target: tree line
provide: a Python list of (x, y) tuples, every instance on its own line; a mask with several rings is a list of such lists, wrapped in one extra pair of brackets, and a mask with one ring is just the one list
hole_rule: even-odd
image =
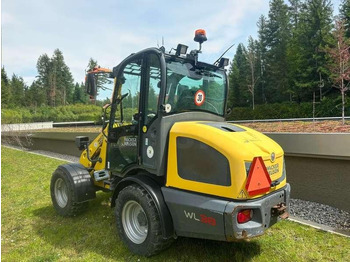
[(350, 38), (350, 0), (342, 0), (337, 17), (333, 17), (333, 8), (330, 0), (271, 0), (267, 17), (261, 15), (257, 22), (258, 36), (256, 40), (249, 36), (247, 47), (240, 42), (237, 47), (229, 73), (230, 86), (229, 99), (229, 105), (235, 107), (249, 107), (254, 109), (256, 104), (291, 102), (296, 103), (322, 101), (325, 96), (338, 95), (340, 90), (343, 96), (349, 88), (350, 76), (349, 42)]
[[(38, 74), (32, 84), (28, 86), (20, 76), (13, 74), (11, 78), (8, 77), (4, 67), (1, 70), (1, 104), (2, 108), (28, 107), (57, 106), (81, 103), (85, 104), (89, 102), (89, 97), (86, 95), (84, 83), (75, 83), (69, 68), (65, 63), (63, 53), (59, 49), (55, 49), (51, 58), (46, 54), (41, 55), (37, 61), (37, 70)], [(91, 58), (89, 62), (88, 66), (96, 66), (98, 62)]]
[[(343, 108), (345, 106), (346, 92), (349, 88), (350, 76), (350, 56), (349, 52), (350, 30), (350, 0), (342, 0), (339, 10), (339, 17), (333, 17), (333, 7), (330, 0), (271, 0), (267, 17), (261, 15), (257, 22), (258, 36), (256, 40), (250, 36), (246, 47), (243, 43), (238, 44), (229, 72), (229, 97), (228, 106), (233, 107), (245, 107), (254, 108), (256, 104), (269, 104), (285, 102), (291, 102), (299, 104), (303, 102), (321, 102), (327, 97), (338, 96), (341, 92)], [(38, 74), (31, 85), (27, 86), (22, 77), (15, 74), (9, 79), (3, 66), (1, 72), (1, 96), (2, 108), (53, 106), (58, 106), (79, 103), (89, 103), (89, 98), (86, 94), (84, 83), (75, 83), (69, 68), (66, 64), (62, 52), (56, 48), (51, 58), (45, 53), (38, 58), (37, 67)], [(101, 90), (109, 80), (103, 75), (98, 78), (98, 86)], [(97, 66), (97, 62), (91, 58), (88, 63), (87, 70)]]

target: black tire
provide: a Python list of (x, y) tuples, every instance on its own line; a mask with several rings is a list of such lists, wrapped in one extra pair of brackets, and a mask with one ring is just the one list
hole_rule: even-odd
[[(168, 239), (164, 239), (162, 235), (162, 227), (158, 211), (152, 198), (143, 187), (136, 184), (133, 184), (126, 187), (120, 192), (116, 201), (116, 223), (119, 236), (132, 253), (149, 257), (156, 254), (168, 247), (173, 242), (172, 238)], [(140, 233), (138, 229), (142, 230), (147, 228), (147, 233)], [(133, 226), (136, 222), (137, 226)], [(134, 231), (138, 233), (133, 234)], [(135, 220), (131, 219), (132, 216)], [(131, 215), (137, 213), (137, 215)]]
[(82, 203), (77, 202), (75, 190), (74, 183), (70, 176), (70, 174), (61, 169), (57, 168), (53, 174), (51, 180), (50, 189), (52, 202), (55, 209), (59, 215), (66, 217), (70, 217), (75, 216), (85, 211), (88, 205), (88, 202), (80, 202)]

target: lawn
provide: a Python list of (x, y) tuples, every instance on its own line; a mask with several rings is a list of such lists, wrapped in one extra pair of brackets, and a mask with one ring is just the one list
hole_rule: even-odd
[(186, 238), (179, 238), (169, 249), (154, 257), (146, 258), (132, 255), (120, 241), (116, 233), (113, 210), (108, 206), (109, 195), (105, 193), (98, 193), (97, 198), (91, 202), (87, 212), (77, 217), (71, 218), (63, 218), (58, 216), (52, 207), (49, 190), (49, 186), (51, 174), (59, 164), (65, 162), (2, 147), (1, 152), (1, 196), (2, 200), (1, 213), (1, 251), (2, 261), (221, 261), (349, 261), (350, 255), (350, 238), (343, 237), (324, 232), (289, 221), (282, 222), (269, 229), (265, 235), (248, 242), (229, 243)]

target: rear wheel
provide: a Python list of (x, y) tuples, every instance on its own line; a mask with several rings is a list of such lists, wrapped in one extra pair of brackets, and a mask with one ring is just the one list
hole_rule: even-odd
[(121, 239), (133, 253), (146, 256), (150, 256), (160, 252), (171, 244), (172, 239), (163, 239), (159, 213), (151, 196), (139, 185), (134, 184), (126, 187), (120, 192), (116, 201), (116, 222), (119, 235)]
[(87, 202), (79, 203), (77, 201), (75, 191), (74, 193), (75, 188), (73, 182), (69, 177), (69, 174), (60, 169), (57, 169), (52, 176), (50, 188), (53, 205), (58, 214), (66, 217), (73, 216), (77, 215), (83, 212), (86, 208), (88, 204)]

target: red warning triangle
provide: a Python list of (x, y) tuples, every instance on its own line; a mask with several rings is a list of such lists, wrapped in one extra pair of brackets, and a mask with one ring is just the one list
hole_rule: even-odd
[(247, 191), (250, 196), (253, 196), (267, 192), (270, 190), (271, 180), (264, 163), (262, 157), (255, 157), (253, 160), (248, 176), (246, 185), (245, 187)]

